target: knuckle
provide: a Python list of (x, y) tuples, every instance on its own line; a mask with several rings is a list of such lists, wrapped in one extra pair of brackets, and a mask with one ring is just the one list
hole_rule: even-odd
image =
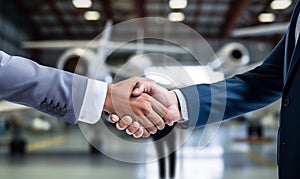
[(157, 128), (155, 127), (150, 127), (149, 130), (152, 134), (155, 134), (157, 132)]
[(121, 128), (125, 128), (129, 126), (123, 121), (122, 121), (118, 122), (118, 123)]
[(152, 122), (147, 120), (149, 119), (145, 120), (144, 124), (143, 122), (143, 127), (148, 128), (146, 129), (150, 129), (155, 128), (153, 124), (151, 123)]
[(143, 134), (142, 137), (145, 138), (149, 137), (150, 135), (151, 134), (147, 132)]
[(139, 137), (140, 136), (143, 134), (143, 130), (142, 129), (139, 129), (139, 131), (138, 129), (136, 133)]
[(146, 106), (143, 108), (143, 112), (145, 116), (150, 114), (152, 111), (152, 110), (151, 106)]
[(146, 93), (142, 93), (144, 94), (141, 94), (141, 98), (144, 100), (149, 102), (151, 100), (151, 96)]
[(134, 133), (137, 131), (137, 128), (133, 127), (135, 126), (132, 126), (128, 127), (129, 132)]
[(135, 132), (134, 132), (133, 136), (136, 138), (140, 138), (143, 134), (143, 130), (141, 129), (139, 129)]
[(157, 124), (157, 126), (164, 126), (164, 122), (160, 120)]

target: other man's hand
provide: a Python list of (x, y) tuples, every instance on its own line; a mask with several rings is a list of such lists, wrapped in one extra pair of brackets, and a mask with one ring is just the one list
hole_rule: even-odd
[[(166, 111), (164, 116), (163, 117), (167, 124), (171, 126), (172, 125), (177, 121), (180, 119), (180, 110), (177, 98), (175, 92), (171, 91), (169, 91), (166, 89), (158, 85), (152, 80), (145, 78), (138, 78), (138, 79), (131, 94), (134, 96), (138, 96), (144, 94), (142, 93), (146, 93), (148, 94), (157, 100), (161, 103), (166, 107)], [(138, 125), (135, 123), (127, 123), (125, 122), (132, 121), (131, 116), (127, 116), (121, 117), (117, 115), (113, 114), (109, 117), (111, 117), (111, 121), (117, 123), (117, 125), (121, 127), (118, 129), (126, 129), (127, 134), (133, 134), (133, 136), (137, 138), (140, 136), (141, 128), (136, 129)], [(143, 132), (147, 133), (147, 131), (146, 130), (142, 128)]]
[[(163, 129), (165, 124), (164, 120), (161, 117), (166, 115), (167, 109), (162, 104), (152, 97), (145, 93), (134, 96), (131, 94), (134, 88), (137, 84), (140, 78), (132, 78), (119, 82), (115, 84), (109, 84), (108, 87), (106, 99), (104, 105), (104, 110), (110, 113), (114, 113), (124, 120), (118, 122), (116, 126), (120, 129), (123, 129), (123, 125), (128, 124), (132, 126), (126, 131), (130, 134), (134, 132), (136, 136), (141, 136), (140, 132), (143, 128), (143, 132), (142, 136), (145, 137), (149, 136), (149, 132), (153, 134), (157, 132), (157, 129)], [(131, 117), (125, 117), (129, 115)]]

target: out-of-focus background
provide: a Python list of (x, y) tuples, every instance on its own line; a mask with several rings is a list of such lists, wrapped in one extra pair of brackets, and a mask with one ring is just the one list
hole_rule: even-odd
[[(165, 61), (141, 55), (148, 52), (162, 54), (177, 60), (187, 71), (192, 72), (193, 83), (201, 83), (200, 77), (203, 68), (209, 68), (216, 76), (220, 75), (220, 67), (225, 78), (248, 70), (260, 64), (280, 39), (287, 28), (296, 0), (130, 0), (0, 0), (0, 50), (10, 54), (26, 57), (40, 64), (88, 76), (94, 72), (93, 65), (97, 60), (104, 60), (104, 67), (98, 79), (109, 82), (114, 81), (117, 72), (126, 62), (125, 74), (121, 74), (122, 78), (133, 76), (147, 76), (147, 71), (176, 73), (177, 67)], [(21, 178), (39, 179), (92, 178), (152, 179), (159, 178), (159, 168), (158, 161), (142, 163), (129, 163), (110, 158), (98, 151), (97, 147), (103, 148), (107, 151), (112, 150), (128, 156), (146, 158), (158, 154), (154, 146), (146, 151), (137, 151), (133, 148), (121, 146), (118, 142), (109, 139), (110, 135), (100, 134), (94, 143), (98, 144), (96, 148), (88, 142), (77, 125), (70, 125), (50, 116), (28, 108), (0, 101), (0, 178), (10, 179)], [(276, 154), (276, 138), (278, 127), (279, 101), (264, 109), (247, 114), (223, 123), (211, 143), (204, 149), (200, 149), (198, 142), (204, 128), (198, 128), (193, 131), (192, 135), (182, 147), (176, 151), (176, 169), (174, 178), (183, 179), (214, 179), (257, 178), (273, 179), (277, 177)], [(132, 34), (140, 37), (149, 30), (153, 34), (159, 34), (176, 39), (188, 50), (197, 49), (200, 42), (181, 31), (157, 27), (138, 30), (134, 27), (119, 29), (110, 34), (109, 30), (103, 34), (104, 29), (129, 20), (143, 17), (152, 17), (159, 23), (163, 23), (165, 17), (172, 22), (180, 22), (199, 33), (207, 42), (215, 53), (219, 63), (209, 63), (200, 65), (191, 55), (174, 44), (155, 39), (148, 39), (133, 41), (115, 51), (111, 55), (106, 55), (107, 49), (118, 47)], [(128, 140), (135, 140), (124, 132), (115, 131), (114, 125), (107, 122), (107, 114), (103, 114), (103, 120), (107, 127), (117, 135)], [(175, 126), (177, 140), (182, 137), (182, 130)], [(97, 36), (98, 47), (88, 43)], [(154, 78), (170, 89), (175, 87)], [(166, 163), (166, 172), (168, 173), (172, 164)], [(142, 140), (151, 142), (151, 138)], [(181, 86), (188, 85), (183, 82)]]

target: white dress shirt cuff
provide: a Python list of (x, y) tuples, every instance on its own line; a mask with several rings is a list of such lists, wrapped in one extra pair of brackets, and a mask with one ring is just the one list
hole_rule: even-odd
[(86, 90), (82, 106), (80, 112), (78, 121), (79, 121), (91, 124), (98, 122), (101, 117), (106, 96), (107, 90), (107, 83), (91, 79), (88, 79), (87, 87)]
[(175, 93), (178, 99), (179, 105), (180, 103), (181, 116), (182, 118), (178, 121), (176, 122), (180, 123), (184, 123), (188, 122), (189, 118), (188, 120), (188, 113), (186, 100), (184, 96), (180, 90), (176, 89), (172, 91), (176, 92)]

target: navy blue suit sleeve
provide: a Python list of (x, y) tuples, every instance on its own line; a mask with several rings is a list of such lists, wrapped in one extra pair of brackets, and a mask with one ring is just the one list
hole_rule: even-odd
[(281, 97), (283, 85), (285, 41), (285, 35), (264, 61), (263, 64), (250, 71), (235, 76), (226, 80), (212, 84), (200, 84), (187, 87), (180, 89), (186, 99), (189, 116), (189, 126), (201, 126), (208, 123), (212, 123), (232, 118), (263, 107), (268, 105), (277, 100)]

